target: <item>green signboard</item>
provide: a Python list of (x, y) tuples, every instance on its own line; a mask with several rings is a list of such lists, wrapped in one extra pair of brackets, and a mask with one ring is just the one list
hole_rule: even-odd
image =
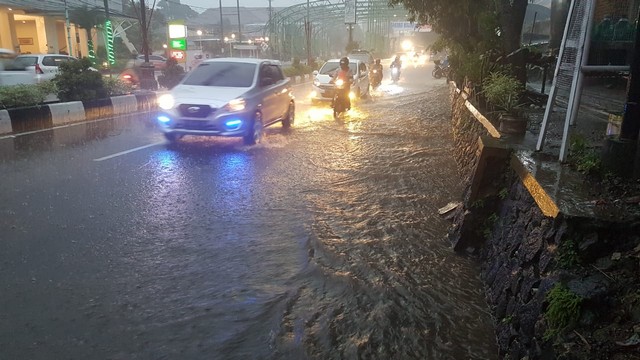
[(170, 47), (171, 49), (182, 50), (186, 50), (186, 39), (184, 38), (180, 38), (178, 39), (171, 39), (170, 42)]

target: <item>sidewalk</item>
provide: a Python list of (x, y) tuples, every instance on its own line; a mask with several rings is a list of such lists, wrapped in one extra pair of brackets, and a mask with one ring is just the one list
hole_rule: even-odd
[[(613, 135), (617, 129), (609, 127), (609, 121), (610, 115), (621, 115), (626, 101), (626, 88), (607, 79), (590, 78), (585, 80), (576, 124), (570, 127), (570, 135), (575, 136), (581, 136), (592, 146), (596, 147), (604, 140), (607, 135)], [(567, 106), (566, 99), (557, 96), (548, 124), (543, 152), (558, 155), (562, 139)], [(526, 113), (529, 118), (528, 131), (537, 138), (539, 134), (544, 115), (546, 105), (546, 101), (541, 108), (527, 109)], [(540, 82), (529, 82), (527, 86), (528, 90), (539, 93), (542, 85)], [(544, 91), (548, 95), (552, 84), (548, 82)]]

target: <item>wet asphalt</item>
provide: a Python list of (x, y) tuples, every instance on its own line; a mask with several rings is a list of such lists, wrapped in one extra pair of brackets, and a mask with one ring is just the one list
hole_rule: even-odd
[(429, 66), (405, 69), (399, 84), (391, 84), (387, 73), (381, 87), (368, 98), (359, 101), (345, 118), (336, 122), (327, 106), (310, 106), (308, 84), (295, 86), (297, 108), (295, 126), (289, 131), (277, 124), (267, 129), (263, 144), (245, 147), (240, 139), (187, 137), (174, 146), (166, 143), (149, 114), (139, 114), (0, 139), (0, 359), (497, 359), (492, 324), (475, 261), (453, 253), (445, 236), (450, 224), (437, 215), (437, 209), (460, 198), (462, 190), (453, 157), (446, 81), (432, 79)]

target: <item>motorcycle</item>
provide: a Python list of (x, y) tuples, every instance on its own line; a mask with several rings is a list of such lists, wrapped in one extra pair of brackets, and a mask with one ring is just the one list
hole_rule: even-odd
[(434, 62), (435, 66), (432, 72), (432, 76), (437, 79), (439, 79), (443, 77), (448, 77), (449, 72), (449, 68), (450, 69), (448, 65), (443, 65), (440, 60), (435, 60)]
[(397, 83), (399, 79), (400, 75), (400, 69), (397, 67), (395, 66), (391, 68), (391, 73), (392, 81), (393, 83)]
[(377, 69), (373, 69), (370, 77), (371, 79), (371, 85), (373, 89), (375, 89), (381, 84), (382, 78), (382, 74), (381, 70)]
[(334, 119), (339, 119), (346, 111), (350, 109), (350, 93), (348, 88), (348, 84), (342, 79), (339, 78), (332, 81), (335, 86), (335, 93), (332, 102), (331, 107), (332, 105)]

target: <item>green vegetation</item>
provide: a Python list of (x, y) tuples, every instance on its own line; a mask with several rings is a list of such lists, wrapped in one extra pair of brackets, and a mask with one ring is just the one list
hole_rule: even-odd
[(483, 88), (482, 92), (489, 103), (496, 108), (510, 113), (514, 111), (517, 107), (524, 89), (522, 85), (515, 77), (504, 72), (492, 72), (483, 82)]
[(570, 144), (569, 161), (578, 171), (588, 175), (596, 175), (602, 173), (602, 163), (599, 154), (593, 149), (589, 148), (586, 140), (582, 135), (573, 136)]
[(568, 327), (578, 322), (580, 316), (581, 306), (583, 299), (576, 294), (572, 292), (565, 286), (561, 284), (556, 284), (547, 294), (546, 299), (549, 304), (544, 315), (548, 325), (548, 327), (544, 335), (544, 340), (549, 340), (554, 338), (563, 332)]
[(160, 85), (169, 89), (175, 87), (183, 78), (185, 74), (184, 68), (177, 64), (177, 60), (174, 58), (167, 59), (166, 68), (162, 70), (162, 75), (158, 77), (159, 86)]
[(499, 217), (496, 213), (493, 213), (485, 220), (483, 230), (483, 235), (485, 239), (489, 239), (492, 233), (494, 225), (498, 221)]
[(314, 69), (315, 71), (315, 67), (305, 65), (301, 63), (300, 59), (296, 57), (296, 58), (293, 59), (292, 66), (284, 68), (283, 69), (285, 76), (290, 77), (295, 76), (299, 76), (307, 74), (311, 74)]
[(130, 84), (119, 79), (114, 77), (108, 77), (103, 79), (106, 90), (109, 96), (113, 96), (129, 94), (134, 90)]
[(558, 263), (561, 267), (566, 269), (571, 268), (577, 266), (580, 262), (578, 251), (578, 246), (577, 242), (573, 239), (564, 239), (558, 249), (557, 257)]
[(4, 86), (0, 87), (0, 108), (13, 108), (31, 106), (42, 104), (48, 95), (56, 92), (55, 83), (47, 81), (39, 84), (24, 84), (9, 86)]
[(58, 92), (58, 97), (62, 102), (73, 101), (79, 101), (92, 100), (102, 98), (106, 98), (108, 94), (102, 77), (100, 73), (91, 68), (92, 64), (88, 58), (84, 58), (78, 61), (62, 63), (59, 68), (59, 72), (53, 80), (57, 86)]
[(506, 199), (509, 193), (509, 190), (506, 188), (502, 188), (504, 189), (501, 189), (498, 195), (498, 197), (502, 200)]

